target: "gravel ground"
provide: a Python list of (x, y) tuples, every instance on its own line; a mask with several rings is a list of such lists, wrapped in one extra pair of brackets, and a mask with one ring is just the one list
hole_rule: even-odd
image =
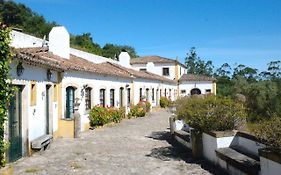
[(150, 113), (147, 117), (125, 120), (118, 124), (110, 125), (90, 131), (83, 132), (81, 139), (67, 139), (63, 138), (57, 139), (53, 142), (50, 149), (41, 153), (37, 153), (30, 157), (23, 158), (15, 163), (8, 165), (12, 167), (13, 174), (30, 174), (51, 175), (62, 174), (66, 175), (71, 174), (79, 174), (83, 175), (88, 174), (112, 174), (116, 175), (133, 174), (139, 174), (144, 175), (153, 174), (158, 175), (163, 174), (167, 175), (192, 174), (200, 175), (215, 174), (220, 174), (218, 170), (203, 161), (196, 161), (192, 159), (191, 152), (180, 147), (172, 140), (168, 130), (168, 119), (170, 115), (166, 110), (158, 110)]

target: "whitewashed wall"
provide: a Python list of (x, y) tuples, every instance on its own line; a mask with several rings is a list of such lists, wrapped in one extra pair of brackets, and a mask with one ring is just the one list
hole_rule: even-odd
[(130, 79), (121, 78), (108, 76), (97, 75), (95, 74), (84, 72), (69, 71), (64, 73), (64, 77), (62, 81), (62, 110), (64, 113), (63, 119), (65, 117), (66, 95), (66, 88), (69, 86), (73, 86), (77, 88), (75, 94), (81, 101), (80, 100), (81, 103), (79, 109), (79, 113), (82, 115), (81, 120), (82, 129), (84, 129), (84, 125), (89, 122), (88, 117), (88, 112), (90, 111), (86, 111), (85, 106), (85, 96), (86, 95), (82, 96), (81, 91), (82, 90), (84, 85), (87, 85), (92, 88), (92, 94), (93, 98), (92, 105), (93, 106), (100, 104), (100, 89), (105, 89), (105, 104), (109, 106), (110, 106), (110, 89), (115, 89), (115, 107), (119, 107), (120, 103), (119, 98), (120, 100), (119, 91), (122, 86), (124, 89), (124, 96), (123, 94), (124, 105), (128, 104), (127, 103), (127, 92), (126, 88), (131, 88), (131, 84), (132, 80)]
[[(146, 94), (146, 90), (148, 87), (149, 91), (149, 99), (148, 99), (151, 103), (153, 107), (158, 106), (159, 104), (160, 96), (165, 96), (164, 94), (166, 88), (167, 90), (167, 94), (166, 96), (169, 97), (169, 89), (171, 89), (171, 100), (175, 100), (176, 96), (175, 93), (174, 93), (177, 87), (175, 84), (170, 84), (168, 83), (155, 80), (140, 79), (136, 79), (135, 81), (134, 79), (134, 89), (135, 93), (134, 94), (134, 103), (136, 104), (139, 102), (140, 98), (140, 88), (142, 88), (142, 95), (145, 96)], [(154, 87), (154, 91), (155, 95), (154, 94), (155, 99), (156, 100), (152, 101), (152, 90)], [(162, 92), (162, 95), (159, 93)], [(158, 92), (157, 90), (158, 88)]]
[(94, 63), (98, 63), (109, 62), (118, 63), (118, 61), (114, 60), (104, 57), (100, 56), (90, 53), (76, 49), (72, 48), (70, 48), (70, 52), (71, 54), (85, 59)]
[[(154, 67), (151, 72), (158, 75), (163, 76), (163, 67), (164, 68), (169, 68), (169, 76), (164, 76), (165, 77), (169, 79), (174, 80), (175, 76), (175, 64), (173, 63), (165, 63), (161, 64), (157, 63), (154, 63)], [(132, 66), (135, 70), (146, 69), (147, 69), (147, 68), (146, 64), (133, 64)]]
[[(51, 103), (50, 110), (50, 115), (53, 119), (57, 118), (58, 109), (57, 108), (57, 102), (52, 102), (53, 96), (53, 82), (57, 82), (57, 72), (53, 71), (53, 75), (51, 80), (47, 82), (47, 70), (45, 69), (32, 66), (23, 63), (24, 71), (22, 76), (18, 77), (16, 73), (16, 60), (11, 65), (12, 70), (13, 84), (21, 84), (25, 85), (27, 89), (26, 94), (23, 94), (22, 102), (27, 107), (22, 109), (24, 115), (25, 114), (29, 116), (24, 116), (22, 117), (27, 118), (28, 122), (28, 134), (29, 142), (45, 134), (46, 130), (46, 85), (52, 85), (52, 88), (50, 90), (50, 99)], [(36, 105), (31, 106), (31, 81), (36, 81)], [(50, 120), (54, 122), (50, 124), (56, 127), (53, 127), (53, 131), (57, 131), (57, 120)]]
[[(183, 96), (190, 95), (190, 91), (195, 88), (196, 88), (200, 89), (201, 93), (202, 94), (206, 94), (206, 90), (209, 89), (211, 90), (211, 93), (213, 93), (212, 85), (212, 81), (202, 81), (198, 82), (188, 81), (183, 81), (185, 82), (181, 82), (179, 86), (180, 94), (180, 96)], [(184, 91), (185, 89), (186, 93), (181, 93), (183, 89)]]
[(202, 134), (203, 150), (203, 156), (209, 161), (214, 163), (215, 165), (218, 161), (218, 159), (215, 152), (216, 149), (221, 148), (229, 147), (231, 144), (234, 138), (234, 136), (224, 137), (217, 138), (209, 135), (209, 134), (204, 133)]
[(279, 164), (279, 163), (263, 157), (261, 156), (260, 158), (261, 172), (260, 174), (263, 175), (277, 175), (281, 173), (281, 164)]
[[(42, 47), (43, 41), (45, 40), (26, 34), (21, 32), (15, 31), (13, 30), (11, 33), (11, 42), (10, 46), (17, 48), (34, 47)], [(47, 43), (46, 41), (45, 43)]]

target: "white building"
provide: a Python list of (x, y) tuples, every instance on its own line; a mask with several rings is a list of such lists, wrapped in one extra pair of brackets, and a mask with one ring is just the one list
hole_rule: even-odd
[(177, 82), (177, 96), (185, 96), (197, 94), (216, 94), (216, 80), (211, 77), (201, 75), (187, 74), (187, 70), (186, 66), (179, 62), (177, 59), (175, 60), (158, 56), (147, 56), (131, 59), (131, 64), (134, 69), (141, 71), (145, 71), (149, 72), (168, 78)]
[[(151, 103), (153, 107), (158, 106), (161, 95), (174, 100), (178, 97), (179, 87), (186, 88), (181, 83), (180, 78), (186, 71), (185, 66), (174, 60), (160, 64), (152, 62), (145, 64), (147, 71), (139, 71), (127, 52), (122, 52), (119, 56), (119, 61), (113, 60), (75, 49), (69, 47), (69, 35), (67, 31), (64, 27), (54, 27), (49, 35), (49, 42), (17, 31), (12, 31), (12, 41), (11, 45), (14, 49), (14, 59), (11, 65), (13, 78), (12, 83), (18, 90), (15, 97), (11, 101), (8, 120), (5, 134), (5, 138), (10, 141), (10, 148), (8, 152), (8, 161), (13, 161), (23, 156), (31, 154), (34, 141), (46, 136), (61, 137), (74, 137), (74, 122), (73, 118), (74, 108), (74, 103), (79, 101), (80, 105), (78, 111), (81, 116), (81, 130), (89, 129), (89, 112), (92, 107), (96, 105), (128, 108), (132, 105), (137, 104), (142, 98), (146, 98)], [(208, 89), (211, 82), (205, 81), (206, 85), (202, 85), (203, 90)], [(162, 76), (163, 70), (168, 70), (162, 68), (169, 68), (168, 73)], [(198, 84), (195, 80), (193, 83)]]

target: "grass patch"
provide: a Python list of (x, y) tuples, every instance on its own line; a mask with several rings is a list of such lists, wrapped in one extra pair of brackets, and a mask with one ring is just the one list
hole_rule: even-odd
[(33, 167), (26, 169), (25, 172), (28, 173), (34, 173), (44, 170), (42, 168), (38, 167)]
[(83, 167), (76, 162), (71, 162), (70, 165), (70, 167), (74, 169), (79, 169)]

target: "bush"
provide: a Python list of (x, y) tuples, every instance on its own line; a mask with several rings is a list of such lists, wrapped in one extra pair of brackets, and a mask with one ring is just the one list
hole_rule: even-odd
[(109, 108), (110, 122), (120, 123), (119, 122), (121, 121), (122, 117), (121, 111), (114, 108)]
[(251, 132), (258, 138), (262, 140), (267, 144), (272, 147), (276, 148), (281, 149), (281, 118), (275, 116), (270, 119), (266, 121), (260, 121), (259, 123), (255, 124), (251, 127)]
[(113, 108), (108, 108), (97, 106), (96, 106), (92, 108), (89, 116), (90, 122), (90, 126), (94, 127), (95, 126), (101, 126), (108, 123), (113, 122), (118, 123), (123, 119), (121, 118), (125, 118), (125, 108), (123, 108), (123, 107), (119, 109)]
[(146, 112), (150, 112), (151, 108), (151, 103), (148, 101), (143, 102), (145, 103), (145, 108)]
[(149, 109), (146, 109), (148, 108), (146, 107), (151, 105), (149, 104), (151, 103), (142, 101), (140, 102), (136, 105), (131, 107), (129, 114), (128, 113), (129, 118), (132, 117), (144, 117), (146, 113), (150, 108), (149, 106)]
[(221, 131), (237, 129), (241, 125), (244, 120), (246, 116), (246, 111), (242, 103), (237, 102), (229, 98), (220, 98), (212, 96), (210, 96), (203, 98), (189, 97), (185, 97), (180, 99), (176, 101), (176, 106), (177, 110), (176, 113), (179, 119), (184, 119), (186, 123), (192, 127), (197, 129), (201, 131)]
[(90, 121), (90, 126), (101, 126), (109, 122), (110, 114), (107, 108), (102, 107), (98, 106), (96, 106), (91, 109), (89, 117)]
[(161, 97), (160, 100), (160, 106), (161, 108), (165, 108), (169, 106), (171, 103), (171, 102), (168, 98), (164, 97)]

